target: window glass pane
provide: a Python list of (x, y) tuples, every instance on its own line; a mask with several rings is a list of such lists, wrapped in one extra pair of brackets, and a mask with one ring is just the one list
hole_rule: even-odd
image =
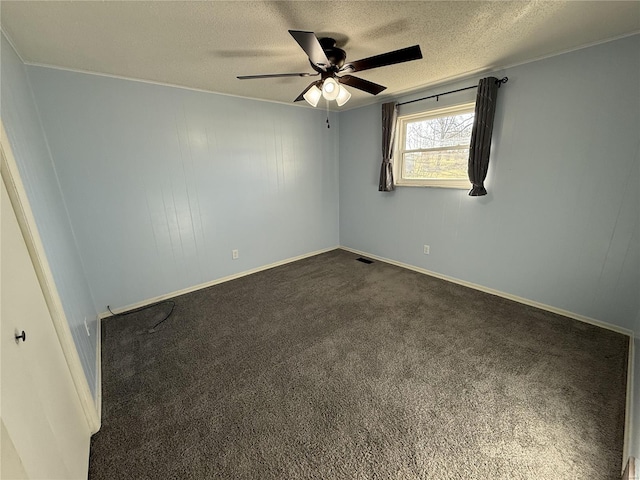
[(469, 149), (444, 150), (428, 152), (417, 152), (404, 154), (402, 178), (410, 180), (429, 179), (468, 179), (468, 174), (467, 169), (468, 165)]
[(406, 123), (406, 135), (405, 150), (423, 149), (462, 145), (469, 146), (473, 124), (474, 112), (415, 121)]

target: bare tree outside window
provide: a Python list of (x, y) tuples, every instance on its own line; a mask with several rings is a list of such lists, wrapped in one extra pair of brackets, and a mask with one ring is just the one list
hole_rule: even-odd
[(397, 126), (398, 140), (394, 156), (397, 160), (395, 174), (397, 185), (416, 186), (430, 186), (460, 188), (469, 188), (468, 163), (471, 137), (473, 129), (475, 110), (475, 103), (467, 103), (458, 105), (445, 107), (399, 117)]
[(407, 122), (404, 149), (403, 176), (408, 179), (467, 178), (467, 166), (470, 141), (474, 117), (474, 112)]

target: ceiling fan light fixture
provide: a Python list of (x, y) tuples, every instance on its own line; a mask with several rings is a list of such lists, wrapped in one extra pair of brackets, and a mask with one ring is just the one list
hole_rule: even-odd
[(351, 97), (351, 93), (344, 87), (341, 85), (339, 85), (339, 92), (337, 98), (336, 96), (336, 101), (339, 107), (340, 106), (341, 106), (348, 102), (348, 101)]
[(338, 97), (339, 93), (339, 85), (334, 79), (330, 77), (323, 81), (322, 92), (322, 96), (329, 101), (334, 100)]
[(421, 59), (423, 58), (419, 44), (346, 63), (346, 52), (338, 47), (335, 39), (328, 37), (318, 38), (313, 31), (289, 30), (290, 34), (306, 54), (311, 67), (316, 73), (283, 73), (237, 76), (242, 80), (258, 78), (299, 77), (320, 76), (320, 80), (314, 82), (299, 94), (293, 102), (298, 102), (304, 99), (315, 108), (319, 102), (318, 92), (328, 101), (336, 100), (340, 107), (350, 100), (351, 94), (345, 88), (340, 86), (338, 81), (375, 96), (386, 89), (386, 87), (349, 74), (336, 75), (345, 72), (358, 72)]
[(319, 101), (322, 96), (322, 92), (318, 87), (314, 85), (302, 96), (312, 107), (316, 107)]

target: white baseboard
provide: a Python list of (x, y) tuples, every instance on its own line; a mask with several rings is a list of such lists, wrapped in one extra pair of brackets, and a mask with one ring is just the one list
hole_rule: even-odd
[(101, 350), (101, 344), (102, 340), (101, 331), (101, 319), (99, 315), (97, 318), (96, 337), (96, 385), (95, 389), (96, 395), (95, 400), (96, 410), (98, 417), (98, 430), (101, 426), (102, 400), (102, 373)]
[[(633, 429), (634, 413), (640, 413), (640, 412), (633, 412), (634, 398), (633, 392), (634, 388), (634, 381), (635, 345), (633, 335), (629, 342), (629, 347), (627, 371), (627, 385), (626, 396), (625, 415), (623, 449), (623, 459), (622, 457), (623, 474), (629, 463), (631, 445), (630, 444), (633, 434)], [(633, 459), (630, 465), (633, 468), (635, 464)]]
[[(629, 336), (629, 354), (628, 359), (624, 441), (623, 454), (623, 464), (626, 468), (629, 450), (629, 444), (631, 436), (633, 383), (634, 367), (634, 332), (625, 328), (562, 309), (473, 283), (445, 275), (408, 264), (347, 247), (343, 246), (337, 246), (316, 251), (290, 258), (190, 287), (146, 300), (114, 310), (114, 313), (119, 313), (153, 304), (157, 302), (219, 284), (306, 258), (318, 255), (339, 248), (343, 250), (441, 279), (520, 303), (574, 319)], [(103, 312), (98, 316), (97, 329), (97, 352), (96, 365), (97, 377), (96, 400), (96, 408), (101, 421), (101, 405), (102, 401), (101, 380), (101, 319), (111, 316), (110, 312)]]
[[(497, 296), (577, 320), (626, 335), (634, 339), (634, 334), (632, 330), (556, 307), (480, 285), (419, 267), (344, 246), (335, 246), (290, 258), (220, 278), (190, 287), (148, 299), (129, 305), (112, 310), (116, 314), (153, 304), (170, 298), (192, 292), (282, 265), (324, 253), (339, 248), (343, 250), (414, 271)], [(104, 319), (113, 315), (109, 312), (99, 313), (99, 318)]]
[[(545, 304), (476, 284), (414, 266), (347, 247), (341, 245), (341, 249), (363, 256), (438, 278), (514, 301), (577, 320), (629, 336), (629, 348), (627, 374), (625, 420), (622, 466), (624, 470), (627, 466), (632, 433), (633, 411), (634, 359), (635, 352), (634, 345), (634, 332), (628, 329)], [(632, 467), (635, 465), (632, 458)]]
[(635, 335), (633, 331), (613, 324), (595, 319), (579, 314), (514, 295), (470, 282), (445, 275), (408, 264), (354, 249), (340, 245), (341, 249), (363, 256), (404, 268), (474, 289), (520, 303), (574, 319), (632, 337)]
[[(113, 309), (113, 313), (117, 314), (156, 303), (164, 300), (219, 284), (239, 278), (266, 270), (279, 266), (324, 253), (340, 248), (339, 246), (332, 247), (312, 252), (289, 258), (269, 264), (220, 278), (204, 283), (148, 299), (126, 306)], [(98, 315), (101, 320), (112, 316), (111, 312), (104, 312)]]

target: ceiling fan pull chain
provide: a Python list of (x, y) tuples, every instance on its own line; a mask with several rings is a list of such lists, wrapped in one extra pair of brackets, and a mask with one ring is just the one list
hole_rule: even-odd
[(330, 128), (329, 115), (329, 100), (326, 100), (326, 109), (327, 115), (326, 122), (328, 130)]

